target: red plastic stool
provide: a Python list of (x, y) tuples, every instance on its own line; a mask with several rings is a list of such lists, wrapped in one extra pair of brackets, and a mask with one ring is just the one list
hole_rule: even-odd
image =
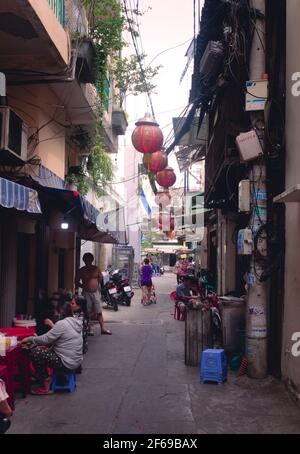
[(184, 321), (186, 317), (180, 310), (177, 299), (176, 291), (174, 291), (170, 293), (170, 299), (175, 302), (174, 311), (174, 319), (178, 320), (179, 321)]

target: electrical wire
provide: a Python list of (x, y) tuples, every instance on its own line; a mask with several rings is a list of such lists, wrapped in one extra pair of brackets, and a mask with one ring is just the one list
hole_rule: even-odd
[(128, 24), (129, 29), (134, 47), (136, 54), (138, 63), (140, 67), (141, 72), (144, 82), (148, 99), (153, 117), (155, 118), (154, 108), (153, 105), (150, 92), (148, 83), (146, 75), (144, 68), (142, 64), (141, 57), (138, 47), (137, 41), (133, 31), (132, 26), (129, 15), (129, 9), (127, 4), (127, 0), (123, 0), (124, 8)]
[(157, 58), (163, 54), (174, 49), (181, 47), (191, 41), (194, 38), (189, 38), (188, 40), (184, 41), (184, 42), (174, 46), (168, 48), (162, 51), (153, 58), (148, 65), (147, 67), (148, 69), (151, 65), (156, 59)]
[[(193, 39), (195, 43), (196, 37), (196, 0), (193, 0), (193, 20), (194, 32)], [(196, 46), (194, 46), (194, 58), (195, 60), (196, 50)]]

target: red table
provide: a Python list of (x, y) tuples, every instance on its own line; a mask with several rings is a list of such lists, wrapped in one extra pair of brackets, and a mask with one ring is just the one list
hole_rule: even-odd
[[(15, 391), (21, 389), (24, 397), (30, 392), (31, 386), (30, 361), (27, 351), (24, 351), (19, 344), (18, 346), (13, 347), (6, 351), (6, 356), (0, 356), (0, 366), (6, 366), (7, 370), (8, 382), (8, 386), (9, 390), (7, 390), (8, 394), (12, 396), (12, 403), (13, 405), (14, 395)], [(16, 380), (16, 376), (19, 376), (20, 381)]]
[(4, 381), (6, 389), (6, 391), (9, 396), (8, 400), (8, 404), (13, 408), (14, 401), (13, 396), (13, 386), (12, 382), (9, 377), (7, 369), (7, 366), (3, 365), (0, 365), (0, 379), (2, 379)]
[(0, 328), (0, 332), (4, 333), (5, 335), (9, 337), (14, 336), (18, 338), (18, 340), (21, 340), (25, 338), (25, 337), (34, 336), (36, 331), (35, 327), (3, 327), (5, 328)]

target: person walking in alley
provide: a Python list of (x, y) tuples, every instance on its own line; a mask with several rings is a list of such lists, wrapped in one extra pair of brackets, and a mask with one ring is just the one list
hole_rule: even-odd
[[(99, 287), (101, 286), (103, 278), (102, 274), (100, 270), (97, 266), (93, 265), (94, 260), (94, 256), (90, 253), (85, 253), (83, 256), (83, 261), (85, 264), (85, 266), (79, 269), (76, 274), (75, 279), (75, 288), (77, 292), (79, 287), (83, 290), (82, 295), (86, 299), (88, 311), (91, 317), (95, 313), (100, 326), (101, 334), (106, 334), (110, 335), (112, 334), (110, 330), (105, 329), (103, 316), (102, 312), (101, 301), (101, 292)], [(94, 335), (91, 332), (90, 335)]]
[(153, 269), (148, 258), (144, 258), (144, 263), (141, 267), (140, 272), (141, 276), (142, 296), (142, 305), (146, 305), (150, 304), (152, 288), (153, 287), (152, 278)]

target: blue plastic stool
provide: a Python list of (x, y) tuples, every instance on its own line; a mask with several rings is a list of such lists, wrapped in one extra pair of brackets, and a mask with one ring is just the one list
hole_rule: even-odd
[(51, 388), (53, 392), (64, 390), (71, 392), (74, 392), (76, 388), (76, 376), (75, 371), (72, 371), (68, 372), (54, 372), (52, 379), (52, 381)]
[(200, 375), (200, 383), (202, 384), (208, 381), (216, 382), (220, 384), (227, 380), (227, 361), (224, 349), (208, 349), (202, 352), (201, 364)]

